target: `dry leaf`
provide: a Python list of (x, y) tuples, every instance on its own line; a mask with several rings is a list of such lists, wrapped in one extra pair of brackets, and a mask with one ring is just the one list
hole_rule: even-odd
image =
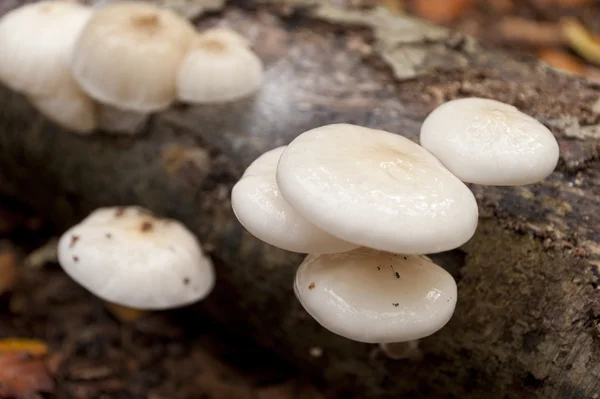
[(0, 249), (0, 295), (11, 290), (14, 285), (16, 281), (17, 276), (16, 263), (16, 256), (14, 251), (11, 247)]
[(560, 46), (566, 43), (558, 25), (553, 22), (542, 22), (530, 20), (518, 17), (505, 17), (497, 24), (497, 30), (502, 42), (525, 44), (533, 46)]
[(420, 17), (435, 23), (442, 24), (446, 24), (454, 21), (475, 4), (477, 0), (411, 0), (411, 8), (414, 13)]
[(541, 3), (542, 6), (554, 6), (569, 7), (573, 7), (592, 4), (599, 0), (538, 0), (538, 3)]
[(538, 52), (538, 57), (543, 61), (555, 68), (577, 75), (584, 75), (586, 72), (586, 68), (579, 58), (572, 55), (564, 51), (551, 48), (545, 49)]
[(48, 352), (48, 347), (41, 341), (25, 339), (12, 338), (0, 340), (0, 397), (21, 397), (40, 392), (52, 392), (54, 388), (54, 382), (45, 364), (45, 357)]
[(48, 354), (48, 347), (44, 342), (37, 340), (32, 339), (10, 338), (0, 339), (0, 354), (21, 353), (25, 353), (30, 356), (35, 356), (39, 357), (44, 356)]
[(600, 65), (600, 38), (596, 37), (586, 29), (584, 25), (574, 18), (564, 18), (561, 22), (561, 29), (562, 33), (572, 49), (588, 61)]

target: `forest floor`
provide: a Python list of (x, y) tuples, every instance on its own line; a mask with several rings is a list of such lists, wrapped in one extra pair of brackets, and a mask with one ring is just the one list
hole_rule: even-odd
[(7, 200), (0, 200), (0, 397), (38, 397), (79, 398), (220, 399), (319, 399), (320, 393), (307, 382), (297, 378), (296, 372), (239, 337), (229, 335), (207, 320), (189, 319), (191, 313), (184, 310), (150, 313), (133, 322), (118, 318), (108, 311), (101, 300), (94, 297), (66, 276), (56, 263), (51, 226), (22, 207)]

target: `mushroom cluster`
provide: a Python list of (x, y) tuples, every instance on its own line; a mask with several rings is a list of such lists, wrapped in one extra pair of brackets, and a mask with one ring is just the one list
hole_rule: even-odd
[(78, 283), (97, 296), (110, 303), (141, 310), (158, 310), (179, 307), (201, 300), (211, 292), (215, 283), (215, 274), (211, 260), (204, 253), (196, 237), (180, 222), (170, 219), (158, 218), (146, 209), (134, 206), (100, 208), (62, 235), (58, 244), (58, 260), (65, 272)]
[(386, 344), (416, 340), (435, 333), (450, 320), (457, 302), (457, 286), (452, 276), (424, 255), (454, 249), (464, 244), (474, 235), (478, 220), (478, 204), (465, 182), (493, 185), (517, 185), (539, 182), (553, 171), (558, 161), (558, 145), (552, 133), (540, 123), (509, 105), (486, 99), (471, 98), (451, 101), (435, 109), (422, 125), (420, 145), (394, 133), (348, 124), (334, 124), (313, 129), (301, 134), (286, 147), (280, 147), (263, 154), (251, 164), (232, 190), (232, 207), (240, 223), (253, 235), (269, 244), (286, 250), (308, 254), (297, 271), (293, 290), (305, 310), (325, 328), (339, 335), (360, 342)]
[[(192, 24), (172, 11), (141, 2), (117, 2), (94, 8), (66, 0), (49, 0), (22, 6), (9, 12), (0, 19), (0, 82), (15, 91), (24, 94), (39, 111), (54, 122), (77, 133), (89, 133), (99, 127), (109, 130), (127, 130), (129, 126), (123, 126), (123, 121), (129, 121), (127, 125), (136, 124), (150, 113), (165, 109), (178, 99), (187, 103), (205, 104), (233, 101), (250, 95), (258, 90), (262, 79), (263, 67), (261, 60), (250, 50), (247, 40), (230, 29), (218, 28), (197, 32)], [(116, 110), (122, 112), (117, 121), (101, 117)]]

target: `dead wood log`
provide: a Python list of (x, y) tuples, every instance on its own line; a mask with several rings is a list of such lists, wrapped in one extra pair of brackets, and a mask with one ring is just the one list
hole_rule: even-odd
[[(245, 1), (202, 19), (199, 24), (228, 23), (249, 36), (268, 66), (264, 86), (256, 97), (225, 106), (177, 107), (152, 117), (141, 136), (121, 138), (100, 133), (86, 138), (72, 135), (39, 116), (22, 96), (0, 88), (0, 191), (30, 203), (64, 228), (99, 205), (138, 204), (185, 222), (201, 239), (218, 266), (218, 288), (202, 306), (212, 317), (255, 340), (325, 382), (332, 397), (360, 396), (369, 398), (406, 397), (482, 398), (597, 398), (600, 394), (600, 294), (597, 281), (600, 256), (600, 165), (598, 160), (600, 131), (599, 86), (561, 75), (531, 59), (517, 59), (466, 38), (381, 9), (352, 9), (309, 4), (307, 0), (256, 5)], [(480, 204), (481, 222), (476, 236), (461, 249), (437, 256), (459, 282), (459, 300), (455, 316), (444, 330), (422, 341), (423, 359), (415, 363), (386, 359), (372, 346), (340, 339), (317, 325), (300, 307), (292, 292), (293, 271), (302, 257), (266, 246), (246, 233), (233, 216), (229, 201), (230, 188), (250, 161), (267, 149), (287, 143), (304, 130), (334, 122), (348, 122), (392, 131), (416, 140), (419, 127), (426, 114), (443, 101), (462, 96), (483, 96), (511, 103), (550, 126), (560, 141), (562, 155), (558, 170), (543, 183), (521, 188), (472, 187)], [(321, 357), (310, 356), (312, 346), (324, 350)]]

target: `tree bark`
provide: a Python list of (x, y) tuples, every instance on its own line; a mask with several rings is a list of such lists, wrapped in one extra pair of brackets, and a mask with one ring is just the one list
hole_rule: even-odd
[[(267, 66), (264, 86), (255, 97), (229, 105), (196, 107), (178, 106), (152, 117), (141, 136), (121, 137), (100, 133), (87, 137), (76, 136), (43, 119), (21, 96), (0, 88), (0, 191), (29, 203), (64, 229), (100, 205), (138, 204), (184, 222), (197, 234), (217, 265), (218, 283), (214, 294), (189, 312), (203, 311), (287, 359), (325, 383), (331, 397), (416, 398), (597, 398), (600, 394), (600, 294), (597, 288), (600, 262), (600, 170), (598, 161), (600, 130), (599, 86), (560, 74), (526, 57), (517, 58), (483, 46), (472, 39), (377, 8), (356, 9), (311, 4), (306, 0), (261, 4), (237, 3), (199, 21), (201, 27), (224, 21), (248, 36)], [(313, 321), (299, 305), (292, 291), (293, 276), (302, 256), (275, 249), (250, 236), (235, 219), (229, 201), (230, 189), (248, 164), (262, 152), (287, 143), (302, 132), (324, 124), (346, 122), (387, 130), (417, 140), (421, 121), (436, 106), (445, 101), (464, 96), (488, 97), (513, 104), (552, 128), (561, 145), (561, 160), (556, 172), (540, 184), (517, 188), (472, 186), (480, 205), (480, 225), (474, 238), (461, 249), (434, 256), (458, 281), (459, 299), (455, 315), (445, 328), (420, 343), (425, 357), (415, 363), (388, 359), (373, 345), (360, 344), (333, 335)], [(310, 356), (313, 346), (324, 350), (321, 357)]]

